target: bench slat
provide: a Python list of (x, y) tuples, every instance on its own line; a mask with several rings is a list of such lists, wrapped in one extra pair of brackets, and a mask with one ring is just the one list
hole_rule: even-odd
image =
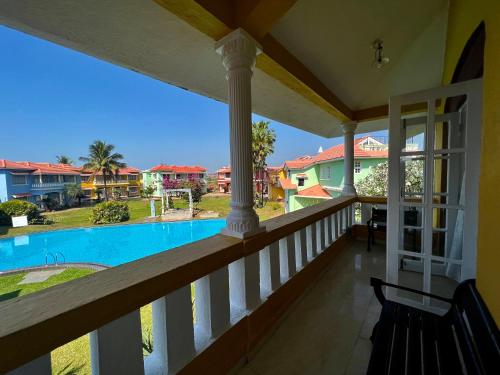
[(422, 375), (422, 364), (421, 360), (422, 356), (421, 349), (421, 330), (422, 326), (421, 319), (421, 313), (416, 310), (412, 310), (409, 314), (409, 326), (408, 339), (406, 371), (408, 375)]
[(404, 374), (406, 365), (407, 336), (408, 324), (408, 319), (409, 309), (403, 305), (399, 305), (396, 312), (396, 319), (393, 343), (391, 352), (390, 357), (391, 358), (390, 363), (389, 373), (396, 375), (400, 374)]

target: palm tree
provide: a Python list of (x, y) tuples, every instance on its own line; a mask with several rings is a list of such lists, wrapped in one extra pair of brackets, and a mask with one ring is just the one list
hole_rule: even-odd
[(85, 170), (90, 170), (94, 176), (100, 173), (102, 173), (104, 181), (104, 196), (106, 201), (108, 200), (107, 189), (107, 176), (115, 177), (120, 168), (125, 168), (126, 164), (120, 161), (124, 158), (122, 154), (113, 152), (115, 146), (98, 140), (89, 146), (89, 156), (78, 158), (85, 163), (82, 168)]
[(78, 206), (81, 206), (81, 201), (84, 196), (85, 196), (83, 191), (80, 185), (75, 183), (73, 184), (69, 184), (65, 185), (65, 192), (66, 196), (73, 200), (77, 199), (78, 201)]
[[(275, 130), (269, 129), (269, 121), (259, 121), (252, 124), (252, 155), (254, 174), (257, 178), (261, 178), (263, 181), (266, 163), (266, 158), (274, 152), (274, 144), (276, 140)], [(260, 199), (260, 207), (264, 206), (264, 189), (263, 182), (261, 180), (260, 185), (261, 194)]]
[(64, 155), (60, 155), (56, 156), (57, 163), (62, 164), (66, 164), (70, 165), (73, 164), (73, 160), (69, 157)]

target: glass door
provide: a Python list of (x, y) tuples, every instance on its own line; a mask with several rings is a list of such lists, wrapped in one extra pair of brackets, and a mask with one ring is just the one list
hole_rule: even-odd
[[(387, 252), (387, 281), (441, 296), (450, 297), (458, 283), (466, 279), (475, 277), (478, 191), (481, 124), (481, 80), (473, 80), (443, 87), (392, 97), (390, 100), (388, 229)], [(440, 301), (389, 288), (388, 298), (433, 311), (444, 311), (447, 307)]]

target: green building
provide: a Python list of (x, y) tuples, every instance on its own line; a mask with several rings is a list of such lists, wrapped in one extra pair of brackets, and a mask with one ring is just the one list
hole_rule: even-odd
[[(319, 203), (324, 200), (339, 196), (342, 191), (344, 183), (344, 144), (339, 144), (319, 153), (314, 156), (305, 156), (285, 162), (285, 168), (286, 178), (281, 180), (281, 185), (285, 191), (286, 212), (290, 212)], [(371, 173), (371, 167), (387, 161), (388, 156), (387, 145), (383, 140), (368, 136), (354, 139), (354, 184)]]

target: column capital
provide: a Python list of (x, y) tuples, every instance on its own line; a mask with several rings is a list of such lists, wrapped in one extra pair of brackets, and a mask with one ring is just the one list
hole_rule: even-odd
[(262, 52), (262, 47), (252, 36), (242, 29), (238, 28), (216, 42), (215, 47), (216, 52), (221, 55), (223, 64), (227, 71), (239, 68), (248, 68), (253, 69), (255, 62), (256, 56)]
[(357, 122), (353, 121), (349, 121), (351, 122), (346, 122), (342, 123), (342, 129), (344, 133), (345, 134), (354, 133), (356, 130), (357, 126)]

